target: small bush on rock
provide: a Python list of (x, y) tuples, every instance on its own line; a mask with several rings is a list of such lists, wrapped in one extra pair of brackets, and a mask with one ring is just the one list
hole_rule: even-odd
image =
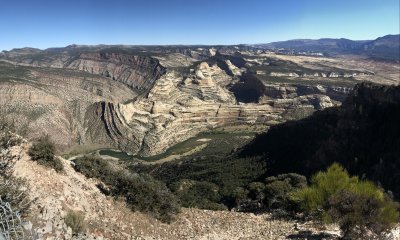
[(29, 198), (26, 190), (27, 186), (27, 182), (22, 179), (11, 176), (0, 176), (0, 199), (5, 202), (9, 203), (12, 209), (16, 210), (23, 215), (27, 213), (30, 206), (32, 202)]
[(86, 227), (86, 222), (85, 224), (84, 216), (82, 213), (74, 211), (69, 211), (65, 217), (64, 220), (65, 224), (72, 229), (72, 233), (75, 235), (76, 235), (85, 231)]
[(60, 159), (56, 158), (54, 154), (55, 154), (55, 145), (50, 139), (48, 135), (45, 136), (40, 138), (35, 142), (33, 144), (29, 150), (29, 154), (32, 160), (36, 161), (40, 164), (54, 169), (58, 172), (64, 171), (63, 170), (63, 165)]

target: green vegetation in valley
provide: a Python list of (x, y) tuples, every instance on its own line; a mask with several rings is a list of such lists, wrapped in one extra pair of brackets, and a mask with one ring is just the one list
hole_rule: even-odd
[[(232, 142), (231, 139), (235, 139), (238, 140), (242, 137), (254, 137), (255, 133), (249, 131), (249, 132), (243, 131), (239, 132), (210, 131), (212, 132), (206, 132), (198, 134), (197, 136), (177, 144), (167, 149), (164, 153), (152, 156), (146, 157), (136, 156), (134, 157), (141, 160), (150, 161), (156, 161), (162, 159), (171, 155), (177, 155), (182, 154), (191, 150), (196, 147), (206, 143), (200, 140), (205, 139), (211, 143), (207, 148), (207, 150), (214, 151), (223, 151), (229, 147), (230, 150), (231, 146), (239, 145)], [(216, 145), (215, 142), (219, 143), (217, 149), (209, 149)], [(201, 154), (207, 154), (203, 150)], [(216, 154), (216, 152), (213, 153)]]
[(90, 178), (97, 178), (103, 181), (106, 186), (100, 185), (100, 189), (105, 193), (117, 197), (123, 197), (128, 205), (132, 210), (144, 212), (164, 222), (171, 222), (180, 210), (180, 206), (177, 199), (162, 182), (156, 180), (149, 175), (133, 173), (127, 170), (124, 170), (112, 165), (109, 161), (103, 159), (92, 155), (88, 155), (83, 157), (75, 159), (75, 169), (79, 172)]
[(292, 84), (308, 86), (311, 85), (318, 85), (336, 87), (347, 87), (352, 88), (357, 84), (357, 80), (355, 80), (352, 78), (346, 78), (324, 79), (320, 78), (316, 79), (296, 78), (283, 77), (275, 76), (270, 76), (257, 74), (256, 77), (261, 80), (265, 83), (282, 84)]
[[(237, 187), (244, 186), (256, 180), (265, 173), (265, 164), (258, 158), (237, 158), (233, 156), (229, 156), (230, 153), (219, 153), (215, 151), (218, 146), (214, 145), (206, 148), (199, 152), (189, 157), (185, 157), (177, 161), (168, 162), (154, 165), (132, 164), (130, 168), (132, 172), (146, 173), (163, 182), (165, 182), (180, 199), (183, 206), (187, 206), (203, 208), (221, 209), (233, 206), (233, 200), (231, 194)], [(222, 144), (221, 149), (225, 148)]]

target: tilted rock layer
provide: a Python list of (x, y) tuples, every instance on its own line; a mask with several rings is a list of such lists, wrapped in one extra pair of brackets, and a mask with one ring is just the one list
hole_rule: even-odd
[(66, 66), (68, 68), (84, 71), (94, 74), (98, 74), (107, 77), (109, 77), (126, 85), (132, 88), (143, 89), (147, 89), (151, 88), (153, 83), (165, 72), (165, 68), (159, 64), (157, 60), (149, 57), (128, 55), (126, 54), (90, 52), (80, 54), (79, 58)]
[[(22, 49), (5, 52), (0, 56), (0, 114), (16, 125), (19, 132), (31, 139), (36, 138), (43, 134), (49, 134), (57, 144), (60, 150), (79, 145), (99, 144), (103, 147), (117, 147), (133, 154), (151, 155), (161, 153), (173, 145), (194, 136), (198, 133), (222, 126), (239, 124), (243, 125), (260, 124), (267, 126), (294, 119), (305, 117), (314, 111), (338, 104), (350, 90), (352, 82), (373, 78), (400, 82), (398, 73), (393, 72), (392, 66), (380, 64), (354, 66), (344, 69), (350, 61), (338, 59), (289, 56), (270, 53), (266, 54), (248, 49), (239, 53), (240, 47), (223, 47), (217, 48), (160, 46), (156, 47), (130, 47), (84, 46), (73, 46), (42, 51), (37, 49)], [(294, 77), (288, 79), (257, 74), (257, 70), (268, 71), (281, 68), (290, 72), (302, 66), (320, 72), (336, 69), (340, 72), (369, 72), (369, 66), (373, 66), (374, 75), (342, 77), (323, 78), (298, 76), (306, 83), (296, 84)], [(327, 84), (319, 84), (322, 78)]]
[[(210, 66), (206, 63), (201, 63), (193, 74), (184, 79), (179, 73), (172, 71), (168, 72), (157, 81), (146, 97), (140, 98), (136, 101), (125, 104), (118, 104), (102, 103), (93, 110), (98, 120), (88, 119), (86, 127), (89, 131), (89, 135), (98, 136), (101, 132), (105, 133), (123, 149), (129, 152), (145, 155), (153, 155), (165, 151), (168, 147), (194, 136), (200, 132), (226, 125), (243, 124), (270, 124), (286, 120), (281, 115), (289, 109), (320, 109), (333, 105), (328, 96), (313, 94), (296, 97), (283, 101), (273, 100), (260, 103), (238, 104), (233, 94), (223, 86), (224, 81), (231, 78), (216, 65)], [(88, 117), (94, 115), (90, 113)]]

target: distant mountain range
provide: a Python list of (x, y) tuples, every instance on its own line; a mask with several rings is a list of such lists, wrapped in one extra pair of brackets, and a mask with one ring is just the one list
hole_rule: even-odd
[(66, 47), (50, 48), (43, 50), (29, 47), (21, 48), (16, 48), (9, 51), (4, 51), (0, 52), (0, 57), (5, 58), (10, 58), (31, 57), (36, 58), (44, 55), (49, 56), (60, 54), (71, 56), (76, 56), (85, 51), (97, 51), (116, 52), (128, 54), (142, 55), (146, 52), (165, 53), (180, 53), (200, 60), (210, 57), (209, 49), (214, 49), (218, 52), (224, 54), (232, 54), (238, 51), (251, 51), (256, 49), (271, 50), (285, 54), (294, 54), (317, 55), (321, 53), (326, 56), (349, 55), (360, 55), (373, 60), (395, 62), (400, 64), (400, 34), (395, 35), (388, 35), (372, 40), (352, 40), (343, 38), (337, 39), (327, 38), (323, 38), (315, 40), (311, 39), (298, 39), (260, 44), (221, 45), (102, 45), (80, 45), (74, 44)]
[(400, 34), (395, 35), (388, 35), (372, 40), (351, 40), (343, 38), (338, 39), (324, 38), (316, 40), (308, 39), (300, 39), (276, 42), (265, 44), (258, 44), (253, 46), (266, 49), (284, 49), (298, 51), (303, 51), (320, 52), (327, 55), (348, 54), (361, 54), (376, 60), (386, 60), (399, 62), (400, 58)]

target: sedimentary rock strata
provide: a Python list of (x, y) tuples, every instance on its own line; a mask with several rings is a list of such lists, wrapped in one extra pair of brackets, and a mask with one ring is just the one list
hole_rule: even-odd
[[(160, 153), (172, 145), (187, 139), (201, 132), (225, 125), (246, 124), (260, 124), (269, 125), (306, 116), (316, 110), (339, 104), (355, 82), (371, 77), (389, 82), (398, 81), (398, 72), (394, 72), (389, 65), (373, 65), (373, 71), (368, 70), (370, 65), (351, 65), (351, 68), (344, 68), (340, 59), (290, 56), (262, 52), (243, 47), (184, 47), (164, 46), (144, 47), (70, 46), (65, 48), (44, 50), (32, 49), (21, 49), (1, 53), (0, 84), (0, 110), (13, 120), (19, 130), (25, 130), (27, 138), (35, 138), (42, 134), (51, 134), (61, 150), (79, 144), (99, 144), (117, 147), (129, 152), (150, 155)], [(385, 74), (375, 66), (385, 66)], [(294, 79), (300, 79), (301, 84), (296, 83)]]
[(124, 54), (94, 52), (90, 52), (86, 53), (82, 53), (77, 59), (66, 65), (66, 68), (75, 69), (101, 75), (123, 83), (132, 88), (148, 90), (157, 79), (165, 72), (165, 68), (161, 66), (157, 60), (153, 58), (142, 56), (136, 56)]

